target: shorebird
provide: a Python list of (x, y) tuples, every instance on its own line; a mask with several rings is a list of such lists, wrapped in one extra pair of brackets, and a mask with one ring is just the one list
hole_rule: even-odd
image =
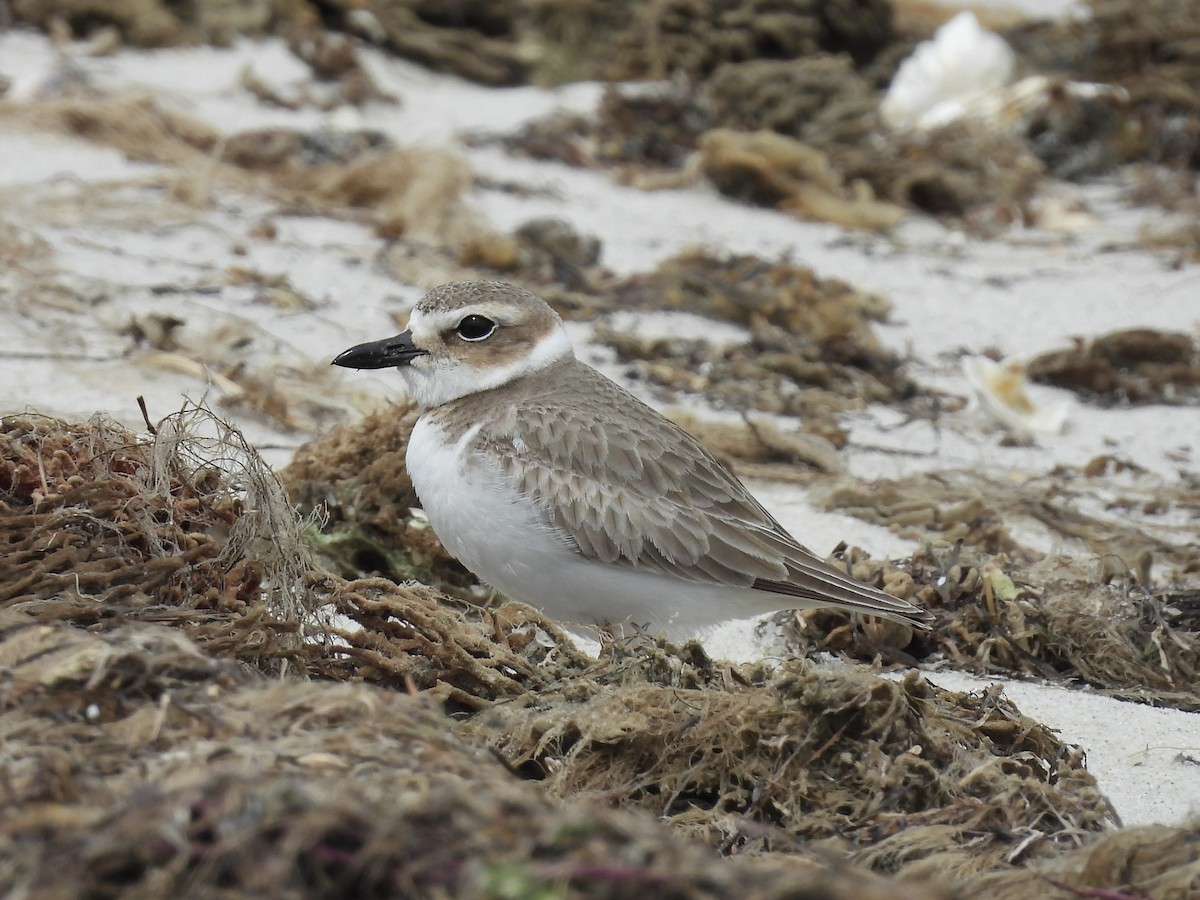
[(445, 548), (485, 583), (570, 625), (640, 626), (676, 639), (698, 635), (716, 624), (780, 610), (828, 606), (885, 617), (925, 629), (933, 619), (928, 612), (849, 577), (799, 543), (696, 438), (576, 357), (561, 319), (541, 298), (521, 288), (501, 282), (462, 282), (436, 287), (413, 308), (407, 330), (393, 337), (356, 346), (338, 355), (333, 364), (356, 369), (396, 368), (415, 401), (423, 407), (406, 450), (406, 466), (423, 509)]

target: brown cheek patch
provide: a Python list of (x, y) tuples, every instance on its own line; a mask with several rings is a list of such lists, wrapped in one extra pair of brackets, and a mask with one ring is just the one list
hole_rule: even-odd
[(540, 335), (536, 336), (528, 325), (499, 326), (493, 335), (485, 340), (474, 342), (468, 342), (457, 336), (453, 329), (443, 333), (442, 338), (452, 354), (460, 358), (469, 358), (472, 364), (480, 368), (506, 365), (526, 354), (540, 340)]

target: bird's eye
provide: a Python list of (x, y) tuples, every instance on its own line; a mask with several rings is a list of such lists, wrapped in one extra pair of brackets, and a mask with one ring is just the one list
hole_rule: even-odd
[(496, 323), (486, 317), (472, 314), (467, 316), (460, 321), (455, 330), (460, 337), (468, 341), (480, 341), (489, 337), (496, 330)]

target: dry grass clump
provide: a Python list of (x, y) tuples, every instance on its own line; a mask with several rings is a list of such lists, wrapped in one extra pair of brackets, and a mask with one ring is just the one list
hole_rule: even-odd
[(136, 622), (162, 623), (177, 628), (213, 655), (232, 655), (263, 670), (371, 682), (399, 689), (434, 690), (449, 703), (470, 707), (546, 684), (556, 677), (554, 665), (539, 666), (549, 655), (566, 667), (580, 664), (567, 639), (532, 611), (504, 613), (499, 623), (538, 638), (505, 634), (494, 615), (444, 597), (421, 584), (402, 586), (381, 579), (348, 582), (315, 569), (304, 534), (306, 524), (296, 516), (277, 477), (235, 430), (203, 408), (189, 408), (160, 422), (151, 441), (102, 420), (74, 425), (37, 415), (2, 418), (0, 477), (0, 605), (43, 621), (107, 630)]

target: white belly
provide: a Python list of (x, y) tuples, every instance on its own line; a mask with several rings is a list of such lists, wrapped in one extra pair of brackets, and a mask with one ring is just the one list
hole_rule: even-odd
[(457, 443), (447, 444), (440, 428), (421, 417), (414, 429), (405, 455), (409, 474), (430, 523), (447, 550), (482, 580), (517, 599), (532, 601), (522, 588), (546, 566), (571, 555), (570, 548), (537, 519), (533, 505), (514, 490), (498, 466), (493, 465), (469, 448), (480, 427), (471, 428)]
[(530, 499), (517, 492), (500, 468), (469, 448), (478, 431), (478, 425), (453, 444), (447, 443), (440, 428), (421, 417), (414, 429), (405, 455), (409, 475), (430, 523), (447, 550), (483, 581), (512, 598), (527, 602), (564, 623), (589, 625), (634, 623), (676, 638), (688, 637), (721, 621), (752, 616), (798, 603), (793, 599), (780, 604), (761, 592), (698, 584), (679, 578), (586, 560), (562, 537), (551, 530)]

